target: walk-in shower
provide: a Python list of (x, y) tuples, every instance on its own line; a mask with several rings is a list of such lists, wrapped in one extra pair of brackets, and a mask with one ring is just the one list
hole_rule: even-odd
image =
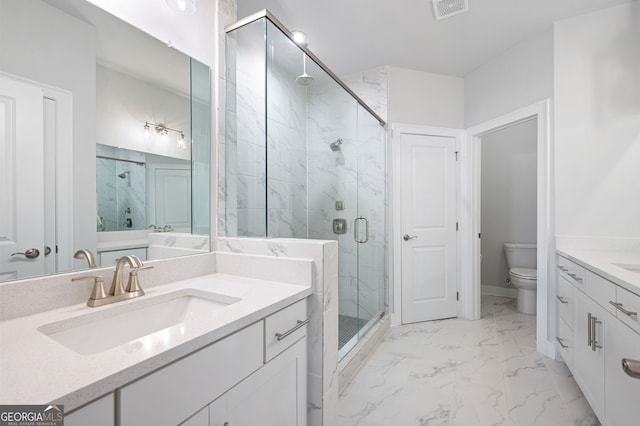
[(385, 135), (384, 122), (305, 47), (294, 43), (289, 32), (268, 13), (264, 16), (245, 20), (227, 32), (226, 155), (226, 207), (225, 224), (227, 236), (329, 239), (339, 241), (339, 355), (345, 355), (383, 314), (385, 305)]

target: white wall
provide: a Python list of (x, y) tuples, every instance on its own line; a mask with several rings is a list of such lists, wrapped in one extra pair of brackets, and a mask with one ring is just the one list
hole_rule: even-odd
[[(178, 94), (115, 70), (99, 65), (97, 71), (96, 143), (187, 160), (191, 159), (190, 145), (187, 141), (191, 141), (190, 99), (188, 94)], [(151, 127), (148, 140), (144, 135), (143, 124), (147, 122), (160, 123), (184, 133), (186, 144), (185, 149), (178, 147), (179, 134), (170, 131), (165, 142)], [(190, 79), (187, 65), (184, 80)], [(185, 55), (185, 62), (190, 61)]]
[(388, 122), (418, 125), (457, 128), (464, 128), (464, 80), (461, 78), (400, 68), (391, 66), (388, 70)]
[(637, 186), (640, 181), (640, 25), (639, 2), (634, 2), (558, 22), (555, 26), (555, 94), (556, 226), (558, 234), (621, 237), (640, 237), (640, 193)]
[(506, 287), (504, 279), (508, 277), (508, 270), (503, 250), (503, 242), (536, 243), (537, 203), (537, 120), (531, 120), (481, 136), (481, 145), (482, 164), (481, 169), (481, 228), (482, 232), (481, 249), (482, 256), (481, 271), (481, 285), (486, 286)]
[(553, 29), (545, 31), (516, 45), (491, 61), (465, 76), (464, 83), (465, 90), (464, 99), (465, 128), (473, 126), (548, 98), (553, 98)]
[(95, 158), (95, 101), (96, 61), (93, 28), (85, 23), (66, 14), (40, 1), (2, 1), (0, 5), (0, 39), (2, 43), (2, 53), (0, 57), (0, 70), (72, 92), (73, 96), (73, 128), (74, 142), (73, 151), (74, 177), (73, 181), (74, 207), (74, 249), (83, 248), (96, 249), (96, 211), (95, 200), (96, 195), (95, 184), (96, 167)]

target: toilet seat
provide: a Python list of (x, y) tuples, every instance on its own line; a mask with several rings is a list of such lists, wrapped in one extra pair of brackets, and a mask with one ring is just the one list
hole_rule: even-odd
[(515, 277), (520, 278), (526, 280), (536, 280), (537, 278), (537, 271), (536, 269), (528, 268), (511, 268), (510, 273)]

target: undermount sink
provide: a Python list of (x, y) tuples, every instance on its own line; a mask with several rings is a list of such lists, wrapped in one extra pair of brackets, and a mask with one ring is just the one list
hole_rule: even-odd
[(612, 264), (628, 271), (636, 273), (640, 273), (640, 264), (634, 264), (616, 263), (612, 263)]
[(191, 289), (188, 289), (137, 301), (97, 312), (45, 325), (37, 330), (79, 354), (90, 355), (120, 346), (127, 352), (134, 352), (144, 348), (149, 349), (159, 346), (167, 346), (188, 331), (190, 319), (205, 319), (213, 313), (241, 300), (240, 299), (220, 294)]

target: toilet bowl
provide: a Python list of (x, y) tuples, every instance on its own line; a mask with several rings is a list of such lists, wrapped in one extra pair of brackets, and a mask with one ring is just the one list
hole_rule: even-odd
[(516, 307), (518, 311), (527, 314), (536, 314), (537, 304), (537, 296), (536, 292), (537, 286), (537, 252), (535, 244), (521, 243), (504, 243), (504, 251), (509, 271), (509, 276), (511, 284), (517, 289), (517, 298)]
[(536, 269), (528, 268), (512, 268), (509, 272), (509, 276), (512, 284), (517, 290), (517, 298), (516, 307), (518, 311), (527, 314), (536, 314), (537, 303), (537, 295), (536, 291), (537, 287), (537, 273)]

